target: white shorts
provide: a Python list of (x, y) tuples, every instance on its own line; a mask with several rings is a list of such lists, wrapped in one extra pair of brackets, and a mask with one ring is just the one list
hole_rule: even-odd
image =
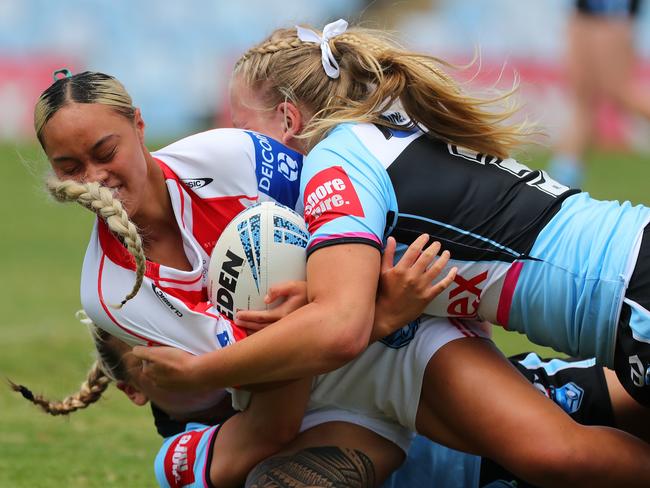
[(453, 340), (466, 337), (489, 337), (489, 328), (482, 324), (424, 316), (390, 336), (373, 344), (360, 356), (349, 364), (330, 373), (316, 377), (306, 416), (303, 421), (302, 430), (330, 421), (344, 421), (363, 426), (390, 440), (406, 451), (413, 436), (425, 369), (430, 360), (441, 347)]

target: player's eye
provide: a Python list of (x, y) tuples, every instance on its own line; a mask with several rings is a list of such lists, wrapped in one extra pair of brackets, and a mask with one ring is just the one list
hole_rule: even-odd
[(113, 147), (112, 149), (106, 151), (102, 151), (101, 153), (97, 155), (97, 160), (100, 162), (110, 162), (115, 156), (117, 152), (117, 147)]
[(79, 172), (79, 167), (77, 166), (72, 166), (68, 167), (61, 168), (62, 175), (70, 176), (74, 175)]

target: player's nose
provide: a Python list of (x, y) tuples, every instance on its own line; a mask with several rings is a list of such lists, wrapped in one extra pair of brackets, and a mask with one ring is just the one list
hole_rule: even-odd
[(108, 177), (108, 171), (103, 167), (96, 166), (91, 164), (87, 166), (85, 174), (85, 181), (90, 182), (97, 182), (101, 184), (105, 183)]

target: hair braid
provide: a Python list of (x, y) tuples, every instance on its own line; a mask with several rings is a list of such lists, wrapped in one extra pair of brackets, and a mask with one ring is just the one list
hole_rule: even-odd
[(535, 132), (535, 126), (512, 119), (519, 107), (513, 96), (517, 88), (517, 80), (511, 90), (485, 98), (469, 95), (447, 71), (458, 67), (428, 54), (415, 52), (405, 48), (389, 33), (352, 26), (345, 32), (330, 39), (329, 46), (340, 67), (340, 76), (335, 79), (329, 78), (323, 70), (319, 43), (299, 41), (296, 29), (277, 29), (267, 39), (244, 54), (235, 65), (233, 76), (255, 92), (262, 105), (258, 110), (270, 110), (284, 101), (290, 101), (310, 115), (297, 138), (304, 139), (308, 151), (335, 126), (345, 122), (358, 123), (371, 122), (379, 125), (396, 126), (382, 116), (386, 111), (396, 109), (405, 112), (410, 122), (426, 131), (430, 137), (482, 153), (505, 157)]
[(251, 49), (241, 57), (240, 62), (254, 55), (262, 55), (273, 54), (286, 49), (292, 49), (300, 47), (304, 43), (297, 38), (290, 40), (281, 40), (277, 41), (269, 40), (269, 41)]
[(26, 399), (38, 406), (45, 412), (53, 416), (69, 414), (77, 410), (82, 409), (99, 400), (103, 393), (107, 388), (112, 380), (104, 372), (100, 361), (96, 361), (88, 372), (86, 380), (82, 384), (78, 392), (65, 398), (60, 401), (51, 401), (46, 399), (41, 395), (34, 395), (31, 390), (23, 385), (18, 385), (9, 380), (10, 387), (15, 391), (20, 393)]
[(48, 179), (47, 186), (54, 198), (62, 202), (76, 202), (92, 211), (105, 221), (112, 232), (122, 241), (129, 253), (133, 256), (136, 266), (136, 280), (130, 293), (115, 307), (120, 308), (137, 294), (142, 284), (146, 267), (146, 259), (141, 238), (135, 225), (129, 218), (120, 201), (114, 197), (110, 190), (96, 182), (81, 183), (70, 180), (59, 180), (53, 177)]

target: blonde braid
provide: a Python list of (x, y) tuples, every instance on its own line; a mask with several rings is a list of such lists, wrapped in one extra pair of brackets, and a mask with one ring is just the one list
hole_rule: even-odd
[(91, 404), (97, 402), (112, 381), (127, 381), (127, 373), (122, 361), (122, 354), (128, 346), (96, 326), (83, 310), (79, 310), (76, 315), (79, 321), (88, 327), (98, 355), (97, 359), (87, 374), (86, 380), (82, 383), (79, 391), (60, 401), (50, 401), (39, 395), (34, 395), (32, 391), (24, 385), (20, 385), (8, 380), (11, 389), (20, 393), (23, 397), (41, 408), (44, 412), (54, 416), (61, 415), (67, 415), (77, 410), (86, 408)]
[(261, 55), (272, 54), (287, 49), (292, 49), (297, 48), (303, 45), (303, 42), (297, 38), (290, 40), (281, 40), (275, 41), (271, 40), (258, 46), (252, 48), (243, 55), (237, 62), (238, 65), (254, 55)]
[(120, 308), (137, 294), (142, 284), (146, 267), (146, 259), (141, 238), (135, 225), (130, 220), (120, 201), (115, 198), (110, 190), (96, 182), (81, 183), (70, 180), (59, 180), (52, 177), (47, 180), (47, 187), (54, 198), (61, 202), (76, 202), (92, 211), (105, 221), (112, 232), (118, 236), (134, 259), (136, 264), (136, 280), (131, 291), (116, 308)]
[(99, 400), (103, 393), (108, 387), (112, 380), (104, 373), (100, 361), (96, 361), (88, 372), (86, 380), (82, 384), (78, 392), (65, 398), (60, 401), (53, 401), (47, 400), (41, 395), (35, 395), (28, 388), (23, 385), (18, 385), (9, 380), (10, 387), (15, 391), (20, 393), (26, 399), (38, 406), (45, 412), (53, 416), (62, 415), (67, 415), (77, 410), (82, 409)]
[(267, 39), (243, 55), (235, 65), (233, 76), (255, 91), (263, 105), (262, 110), (271, 109), (284, 101), (290, 101), (300, 109), (312, 114), (297, 137), (304, 140), (308, 151), (336, 125), (347, 122), (358, 123), (368, 122), (391, 127), (396, 127), (382, 115), (397, 102), (413, 124), (425, 129), (431, 137), (483, 153), (505, 157), (537, 130), (526, 122), (520, 123), (512, 120), (519, 107), (513, 97), (518, 85), (503, 93), (483, 98), (469, 96), (446, 70), (459, 68), (433, 56), (404, 49), (389, 33), (352, 26), (344, 33), (329, 40), (329, 45), (340, 67), (340, 76), (336, 79), (328, 78), (322, 67), (320, 46), (316, 43), (299, 41), (296, 29), (278, 29)]

